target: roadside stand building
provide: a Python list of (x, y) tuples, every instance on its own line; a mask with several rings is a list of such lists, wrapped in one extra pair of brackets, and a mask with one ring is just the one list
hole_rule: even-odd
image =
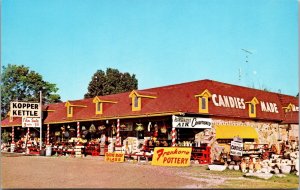
[[(295, 151), (298, 147), (299, 117), (299, 106), (298, 97), (265, 91), (208, 80), (190, 82), (142, 90), (134, 90), (129, 92), (78, 100), (72, 100), (61, 103), (48, 104), (43, 106), (43, 141), (48, 147), (52, 147), (52, 154), (63, 155), (82, 156), (82, 154), (89, 154), (95, 156), (102, 155), (106, 152), (123, 151), (128, 155), (143, 151), (150, 154), (154, 147), (169, 147), (173, 146), (186, 147), (192, 147), (192, 154), (191, 159), (200, 163), (210, 163), (217, 160), (230, 160), (231, 142), (235, 138), (241, 138), (243, 144), (241, 154), (246, 157), (269, 157), (273, 154), (284, 154), (284, 148), (288, 146)], [(22, 118), (13, 118), (9, 116), (2, 121), (2, 129), (14, 134), (10, 143), (17, 143), (38, 141), (39, 133), (34, 129), (22, 128)], [(28, 133), (30, 138), (25, 138)]]

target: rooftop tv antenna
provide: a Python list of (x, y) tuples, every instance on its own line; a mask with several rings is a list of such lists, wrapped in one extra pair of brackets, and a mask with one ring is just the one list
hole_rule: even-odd
[(246, 58), (245, 62), (248, 63), (248, 54), (254, 54), (248, 50), (244, 49), (240, 49), (246, 53)]
[[(249, 68), (248, 70), (249, 64), (248, 65), (249, 61), (248, 59), (249, 57), (248, 56), (252, 54), (254, 54), (250, 51), (242, 48), (241, 50), (244, 52), (245, 52), (246, 56), (245, 59), (246, 69), (245, 76), (246, 74), (245, 79), (246, 79), (245, 82), (246, 83), (248, 83), (248, 72)], [(241, 70), (239, 70), (239, 81), (241, 81)], [(244, 84), (246, 85), (248, 84)]]
[(242, 49), (240, 49), (250, 54), (254, 54), (248, 50)]
[(241, 78), (242, 74), (241, 68), (239, 68), (239, 77), (238, 75), (239, 79), (238, 77), (239, 83), (241, 82)]

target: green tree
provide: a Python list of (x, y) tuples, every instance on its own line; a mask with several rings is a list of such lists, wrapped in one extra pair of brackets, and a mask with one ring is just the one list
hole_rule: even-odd
[(61, 102), (59, 94), (55, 94), (58, 90), (55, 84), (50, 83), (43, 80), (42, 76), (36, 72), (31, 70), (23, 65), (8, 64), (6, 68), (4, 65), (1, 75), (1, 116), (4, 117), (6, 116), (9, 110), (10, 102), (18, 100), (19, 101), (30, 101), (39, 102), (39, 91), (42, 91), (43, 99), (42, 98), (43, 103), (50, 103)]
[(84, 98), (93, 98), (91, 97), (106, 95), (120, 93), (130, 91), (134, 89), (137, 89), (138, 85), (138, 81), (135, 77), (135, 74), (130, 75), (128, 72), (122, 73), (118, 71), (120, 70), (109, 68), (107, 68), (106, 72), (99, 70), (93, 75), (88, 87), (88, 91), (84, 96)]

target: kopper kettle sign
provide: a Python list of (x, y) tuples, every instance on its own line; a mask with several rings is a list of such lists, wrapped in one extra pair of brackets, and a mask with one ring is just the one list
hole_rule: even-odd
[(10, 109), (11, 117), (41, 117), (40, 108), (40, 103), (22, 102), (11, 102), (10, 105)]

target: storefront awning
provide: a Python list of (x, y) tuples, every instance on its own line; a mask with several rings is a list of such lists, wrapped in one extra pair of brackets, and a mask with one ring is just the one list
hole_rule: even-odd
[(248, 126), (216, 126), (216, 139), (233, 139), (233, 137), (235, 137), (239, 136), (240, 138), (253, 139), (258, 139), (258, 134), (256, 130), (252, 127)]

